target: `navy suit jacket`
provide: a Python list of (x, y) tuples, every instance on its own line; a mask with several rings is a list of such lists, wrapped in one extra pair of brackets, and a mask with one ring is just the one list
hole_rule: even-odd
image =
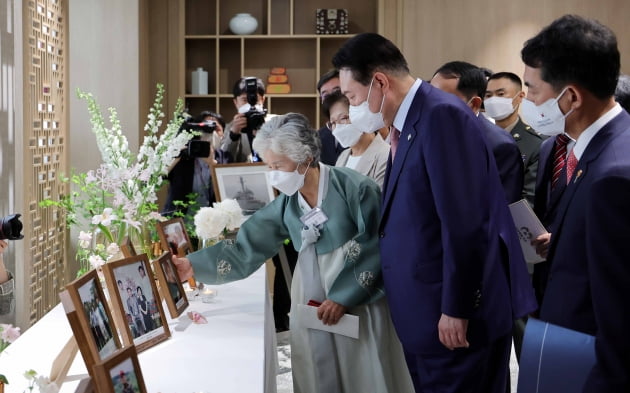
[(478, 116), (486, 142), (492, 153), (496, 162), (500, 178), (508, 203), (512, 203), (522, 199), (522, 193), (524, 181), (524, 166), (521, 153), (513, 137), (504, 130), (492, 123), (483, 116)]
[(382, 214), (380, 226), (382, 268), (386, 291), (394, 324), (405, 350), (414, 353), (443, 353), (448, 350), (439, 342), (437, 326), (442, 313), (469, 320), (467, 339), (472, 347), (480, 347), (510, 332), (514, 319), (534, 310), (536, 305), (515, 227), (509, 211), (493, 157), (485, 142), (477, 119), (461, 100), (423, 82), (416, 94), (403, 127), (395, 159), (388, 167), (384, 185)]
[(568, 328), (596, 336), (596, 363), (586, 382), (584, 392), (630, 392), (630, 314), (628, 306), (628, 285), (630, 277), (630, 115), (623, 110), (595, 135), (585, 150), (558, 204), (556, 214), (551, 226), (552, 236), (547, 260), (550, 264), (550, 272), (540, 314), (541, 319)]

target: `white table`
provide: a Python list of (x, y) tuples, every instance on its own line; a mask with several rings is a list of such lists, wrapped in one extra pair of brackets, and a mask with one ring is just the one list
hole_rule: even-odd
[[(186, 311), (177, 320), (172, 320), (165, 306), (172, 337), (139, 354), (140, 367), (149, 393), (234, 392), (255, 392), (276, 393), (275, 380), (277, 366), (275, 335), (271, 306), (266, 286), (266, 274), (264, 266), (245, 280), (213, 287), (219, 291), (213, 303), (204, 303), (199, 299), (192, 301)], [(22, 392), (28, 385), (23, 375), (26, 370), (33, 369), (42, 375), (49, 375), (52, 362), (73, 333), (61, 304), (57, 306), (29, 329), (0, 355), (0, 373), (5, 374), (10, 383), (6, 388), (6, 392)], [(77, 354), (60, 392), (74, 392), (80, 380), (88, 376), (81, 355)], [(206, 317), (208, 324), (192, 324), (186, 315), (187, 311), (198, 311)]]

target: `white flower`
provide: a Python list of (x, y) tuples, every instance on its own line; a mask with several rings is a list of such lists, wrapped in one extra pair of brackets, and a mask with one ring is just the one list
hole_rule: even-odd
[(226, 225), (227, 229), (232, 230), (239, 228), (241, 224), (243, 219), (242, 210), (240, 206), (236, 200), (232, 199), (227, 199), (221, 202), (215, 203), (214, 202), (213, 206), (226, 214), (228, 218), (228, 221)]
[(91, 170), (87, 172), (86, 178), (85, 180), (87, 184), (97, 181), (97, 176), (96, 178), (94, 170)]
[(40, 393), (55, 393), (59, 392), (59, 388), (56, 384), (55, 382), (51, 381), (49, 377), (42, 376), (38, 376), (36, 380), (36, 383), (39, 389)]
[(119, 245), (115, 243), (111, 243), (107, 246), (106, 250), (109, 255), (113, 255), (117, 254), (120, 250)]
[(13, 343), (20, 335), (20, 329), (19, 327), (15, 327), (9, 324), (0, 324), (1, 338), (4, 341), (8, 343)]
[(89, 231), (86, 232), (81, 230), (78, 238), (80, 243), (78, 243), (80, 247), (86, 249), (90, 247), (92, 239), (92, 233)]
[(163, 216), (158, 212), (151, 212), (150, 214), (149, 212), (148, 219), (151, 220), (156, 220), (162, 222), (166, 221), (167, 219), (167, 218)]
[(92, 220), (92, 224), (97, 225), (109, 226), (113, 223), (111, 222), (117, 220), (117, 216), (113, 213), (113, 209), (111, 208), (105, 208), (102, 214), (93, 216)]
[(105, 262), (101, 256), (94, 254), (96, 255), (91, 255), (88, 259), (89, 262), (92, 267), (93, 268), (97, 268), (105, 264)]
[(194, 218), (195, 229), (198, 236), (203, 239), (210, 239), (219, 236), (227, 226), (229, 219), (228, 215), (221, 210), (210, 207), (202, 207), (197, 213)]

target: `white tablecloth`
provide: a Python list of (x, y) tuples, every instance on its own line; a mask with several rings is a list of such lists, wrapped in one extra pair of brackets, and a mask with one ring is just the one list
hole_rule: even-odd
[[(277, 369), (275, 334), (270, 299), (266, 289), (265, 266), (247, 279), (237, 282), (212, 287), (219, 291), (213, 303), (204, 303), (199, 299), (192, 301), (186, 311), (176, 320), (171, 320), (168, 310), (164, 307), (172, 337), (139, 354), (140, 367), (149, 393), (233, 392), (237, 393), (276, 392), (275, 377)], [(26, 370), (33, 369), (41, 375), (49, 375), (53, 360), (71, 336), (71, 329), (62, 306), (58, 305), (29, 329), (0, 355), (0, 373), (6, 375), (10, 384), (5, 388), (5, 392), (21, 392), (27, 388), (27, 381), (23, 375)], [(88, 376), (80, 354), (78, 352), (60, 392), (74, 392), (80, 380)], [(187, 311), (198, 311), (206, 317), (208, 324), (192, 324), (186, 315)]]

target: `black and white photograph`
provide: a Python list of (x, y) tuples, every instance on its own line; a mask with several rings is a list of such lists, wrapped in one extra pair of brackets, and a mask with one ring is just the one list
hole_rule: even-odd
[(265, 164), (259, 163), (245, 163), (241, 164), (215, 165), (213, 168), (213, 180), (215, 184), (215, 194), (218, 202), (227, 199), (233, 199), (237, 201), (242, 209), (243, 215), (251, 215), (272, 201), (275, 197), (274, 189), (269, 183), (267, 177), (268, 168)]

